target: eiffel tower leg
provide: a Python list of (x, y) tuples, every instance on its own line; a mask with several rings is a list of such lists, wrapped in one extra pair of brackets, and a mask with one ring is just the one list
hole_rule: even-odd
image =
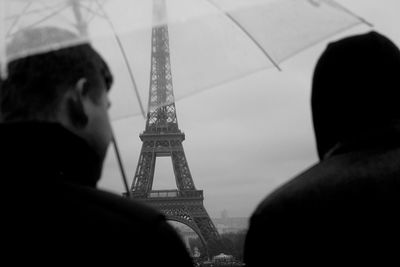
[(201, 214), (196, 215), (194, 213), (193, 218), (196, 225), (199, 229), (201, 233), (201, 234), (206, 242), (206, 249), (208, 258), (210, 258), (211, 249), (210, 244), (211, 246), (211, 242), (217, 242), (219, 246), (220, 244), (220, 237), (214, 225), (206, 211), (203, 205), (201, 207), (202, 211)]
[(193, 181), (188, 164), (186, 158), (183, 148), (182, 143), (179, 141), (174, 141), (176, 142), (171, 142), (172, 148), (173, 150), (171, 156), (175, 175), (178, 189), (181, 190), (195, 190), (195, 187)]
[(207, 251), (207, 242), (201, 230), (193, 218), (193, 216), (191, 216), (189, 208), (185, 205), (174, 205), (173, 207), (164, 205), (163, 204), (161, 208), (158, 204), (157, 209), (162, 211), (166, 216), (167, 220), (180, 222), (181, 223), (187, 226), (193, 230), (199, 237), (203, 245), (206, 249)]
[(157, 198), (146, 199), (146, 202), (164, 214), (168, 220), (179, 222), (191, 228), (199, 237), (207, 253), (208, 258), (210, 255), (210, 246), (213, 242), (217, 242), (217, 245), (220, 245), (220, 237), (203, 204), (202, 191), (196, 191), (183, 192), (176, 198), (167, 198), (163, 199)]
[(219, 239), (219, 236), (211, 220), (208, 216), (200, 217), (195, 217), (194, 220), (202, 235), (207, 242), (211, 240), (215, 240)]
[(156, 156), (153, 149), (154, 145), (154, 141), (145, 141), (143, 143), (135, 175), (134, 180), (131, 187), (131, 191), (138, 194), (142, 193), (146, 193), (150, 191), (152, 187), (154, 175)]

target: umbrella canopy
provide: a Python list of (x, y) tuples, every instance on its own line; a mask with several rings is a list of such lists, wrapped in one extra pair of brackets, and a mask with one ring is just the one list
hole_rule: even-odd
[[(147, 112), (145, 104), (148, 96), (149, 84), (152, 26), (168, 25), (171, 61), (175, 98), (164, 104), (169, 104), (175, 100), (241, 77), (259, 70), (274, 66), (298, 52), (333, 34), (364, 22), (348, 10), (331, 0), (166, 0), (166, 10), (153, 9), (155, 1), (139, 0), (0, 0), (0, 19), (5, 22), (0, 24), (0, 60), (4, 74), (6, 62), (20, 57), (90, 41), (106, 59), (116, 77), (114, 88), (110, 93), (113, 104), (111, 112), (113, 120)], [(41, 41), (39, 45), (13, 50), (5, 47), (22, 32), (30, 28), (52, 26), (63, 28), (75, 33), (76, 37), (49, 43)]]

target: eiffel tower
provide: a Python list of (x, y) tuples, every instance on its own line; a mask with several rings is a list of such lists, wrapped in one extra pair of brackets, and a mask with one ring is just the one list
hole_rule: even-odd
[[(208, 252), (209, 240), (219, 240), (219, 235), (203, 204), (203, 190), (196, 190), (188, 165), (182, 144), (185, 138), (185, 134), (179, 130), (174, 99), (170, 58), (168, 28), (166, 24), (166, 7), (165, 0), (154, 0), (153, 7), (154, 25), (152, 31), (151, 70), (147, 120), (145, 130), (140, 136), (143, 143), (137, 167), (131, 189), (131, 194), (133, 198), (143, 201), (164, 213), (168, 220), (180, 222), (188, 226), (196, 232)], [(177, 190), (152, 190), (156, 161), (157, 157), (171, 157), (176, 182)]]

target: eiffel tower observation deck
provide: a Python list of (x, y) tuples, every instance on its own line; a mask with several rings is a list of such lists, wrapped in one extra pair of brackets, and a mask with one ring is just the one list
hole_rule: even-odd
[[(154, 25), (152, 31), (151, 70), (147, 119), (145, 130), (139, 137), (143, 142), (137, 167), (131, 189), (131, 197), (145, 202), (164, 213), (168, 220), (180, 222), (188, 226), (196, 232), (207, 249), (211, 240), (219, 240), (219, 235), (206, 210), (203, 203), (204, 197), (202, 190), (196, 190), (184, 151), (182, 143), (185, 139), (184, 133), (179, 130), (174, 99), (169, 42), (168, 25), (164, 24), (167, 15), (165, 0), (153, 0), (153, 7)], [(177, 189), (173, 190), (153, 190), (153, 182), (157, 157), (171, 157)]]

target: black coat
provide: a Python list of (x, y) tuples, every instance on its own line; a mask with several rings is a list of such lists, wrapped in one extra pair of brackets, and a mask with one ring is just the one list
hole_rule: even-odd
[(39, 123), (0, 124), (0, 167), (2, 190), (1, 217), (3, 222), (1, 239), (2, 245), (2, 255), (10, 258), (12, 263), (24, 263), (56, 266), (69, 264), (80, 265), (89, 263), (89, 266), (107, 263), (111, 266), (120, 266), (125, 263), (131, 266), (192, 266), (191, 260), (182, 242), (170, 225), (166, 223), (165, 217), (156, 211), (139, 203), (96, 189), (95, 186), (100, 175), (102, 162), (84, 141), (57, 124)]
[(301, 266), (356, 266), (367, 266), (374, 261), (380, 263), (384, 266), (383, 262), (390, 259), (400, 261), (400, 144), (400, 134), (394, 147), (389, 148), (385, 147), (378, 147), (334, 154), (328, 158), (297, 177), (276, 191), (263, 201), (252, 216), (249, 231), (246, 238), (245, 261), (249, 267), (256, 266), (290, 266), (294, 264)]
[(331, 44), (320, 59), (314, 75), (312, 101), (314, 125), (320, 162), (281, 187), (266, 198), (252, 215), (249, 229), (245, 244), (244, 259), (249, 267), (262, 266), (399, 266), (400, 260), (400, 107), (400, 51), (387, 39), (375, 32), (353, 37)]

